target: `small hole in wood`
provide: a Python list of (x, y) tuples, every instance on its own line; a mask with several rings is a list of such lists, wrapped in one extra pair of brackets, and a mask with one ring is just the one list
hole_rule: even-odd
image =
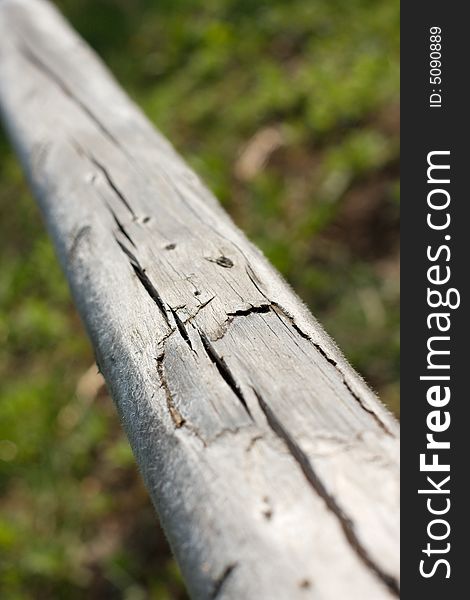
[(268, 496), (264, 496), (262, 499), (263, 503), (267, 506), (262, 510), (262, 513), (266, 520), (271, 520), (273, 513), (272, 509), (270, 505), (270, 500)]
[(176, 244), (174, 243), (169, 243), (171, 244), (167, 244), (165, 247), (166, 250), (172, 250), (176, 248)]
[(311, 589), (312, 585), (310, 580), (308, 579), (304, 579), (299, 582), (299, 587), (306, 590)]
[(227, 257), (223, 256), (221, 256), (217, 258), (216, 257), (215, 261), (218, 265), (223, 267), (225, 268), (229, 268), (233, 267), (234, 264), (232, 260)]
[(150, 221), (151, 217), (147, 216), (143, 218), (142, 221), (144, 223), (148, 223)]

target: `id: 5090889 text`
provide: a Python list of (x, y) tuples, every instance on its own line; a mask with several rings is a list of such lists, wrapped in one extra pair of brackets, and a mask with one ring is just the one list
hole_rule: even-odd
[(441, 55), (442, 44), (441, 27), (434, 26), (429, 29), (429, 76), (430, 74), (429, 81), (432, 86), (429, 98), (429, 106), (432, 108), (440, 108), (442, 104), (442, 90), (441, 86), (442, 80), (442, 69)]

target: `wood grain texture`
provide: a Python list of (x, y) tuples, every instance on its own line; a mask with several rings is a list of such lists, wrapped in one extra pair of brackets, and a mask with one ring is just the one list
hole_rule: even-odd
[(146, 483), (193, 599), (386, 599), (398, 596), (398, 427), (301, 302), (261, 254), (236, 227), (204, 185), (122, 91), (99, 60), (49, 3), (41, 0), (0, 0), (0, 102), (3, 118), (40, 205), (77, 304)]

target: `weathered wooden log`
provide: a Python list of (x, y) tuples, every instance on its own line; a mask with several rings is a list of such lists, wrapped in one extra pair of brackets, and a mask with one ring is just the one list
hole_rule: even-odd
[(201, 182), (117, 85), (100, 61), (50, 4), (41, 0), (0, 0), (0, 101), (3, 118), (43, 212), (76, 301), (150, 493), (193, 598), (375, 600), (398, 596), (398, 426), (280, 276), (236, 227)]

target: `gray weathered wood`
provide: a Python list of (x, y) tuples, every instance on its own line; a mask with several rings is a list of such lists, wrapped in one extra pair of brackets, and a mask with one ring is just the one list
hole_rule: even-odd
[(193, 598), (256, 599), (383, 599), (398, 596), (398, 425), (342, 357), (335, 345), (264, 257), (231, 222), (210, 193), (116, 84), (100, 61), (48, 2), (37, 0), (0, 0), (0, 103), (5, 122), (39, 202), (76, 301), (144, 477)]

